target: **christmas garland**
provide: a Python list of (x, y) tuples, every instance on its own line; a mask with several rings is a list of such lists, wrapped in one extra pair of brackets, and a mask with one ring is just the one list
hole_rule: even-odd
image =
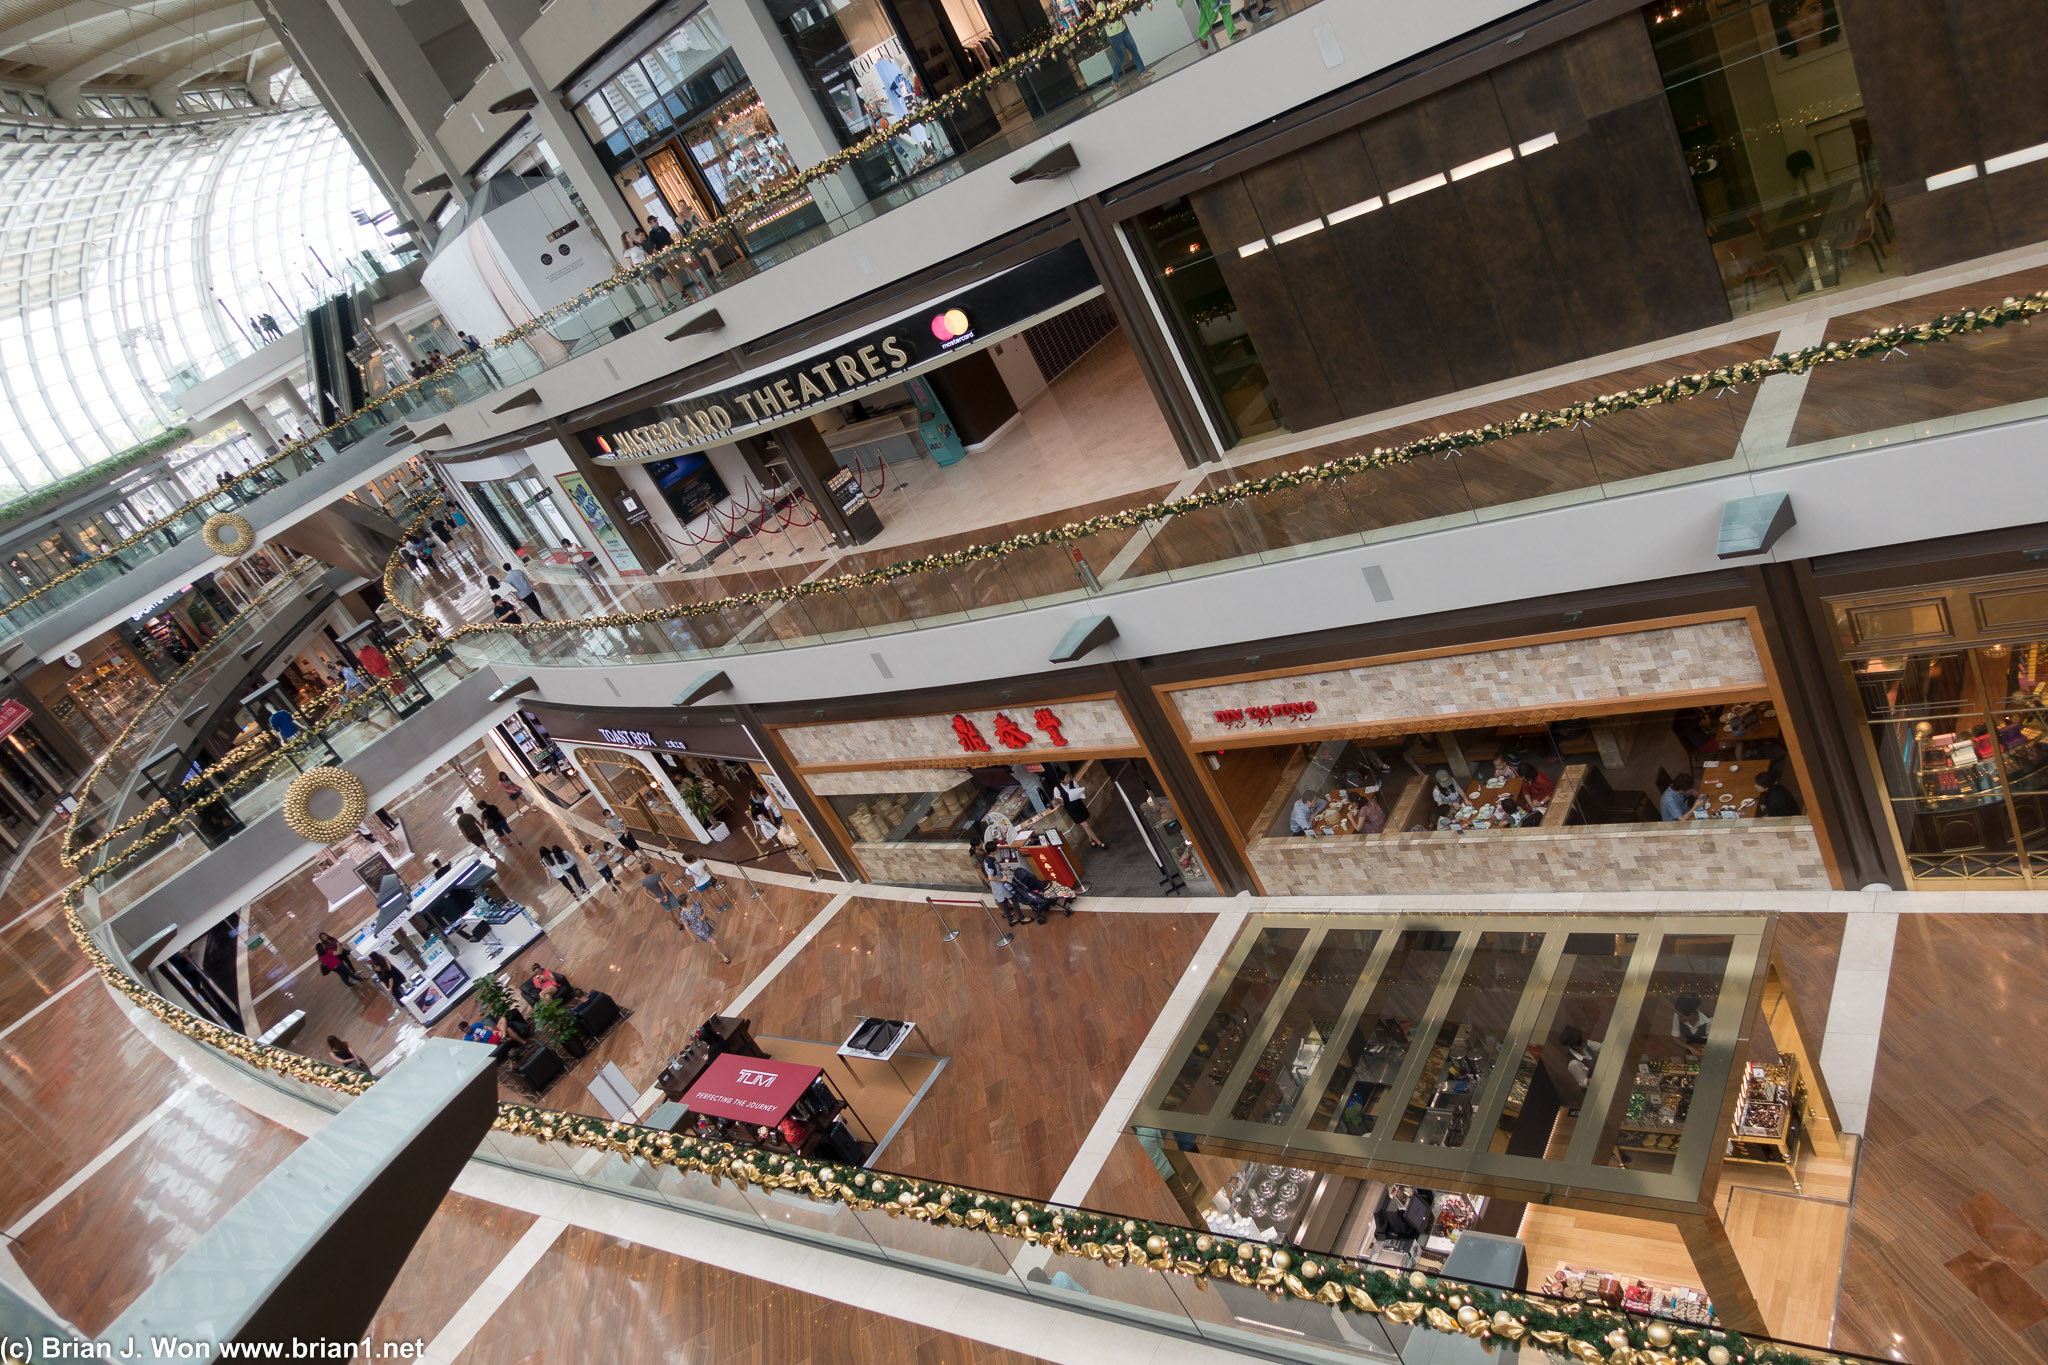
[[(1918, 324), (1886, 327), (1853, 339), (1812, 346), (1721, 367), (1472, 428), (1446, 432), (1192, 494), (943, 553), (904, 560), (866, 571), (794, 583), (725, 598), (637, 611), (514, 625), (475, 623), (463, 625), (445, 637), (450, 641), (497, 631), (548, 638), (570, 629), (611, 628), (683, 619), (843, 593), (917, 575), (1000, 559), (1025, 550), (1075, 543), (1099, 535), (1154, 525), (1179, 517), (1349, 479), (1360, 474), (1399, 467), (1427, 457), (1447, 458), (1518, 436), (1567, 429), (1627, 413), (1757, 383), (1774, 376), (1804, 374), (1820, 366), (1903, 352), (1906, 345), (1940, 342), (2014, 324), (2029, 325), (2033, 316), (2048, 309), (2048, 290), (1981, 308), (1967, 309)], [(399, 610), (428, 629), (440, 624), (404, 602), (395, 589), (396, 555), (386, 566), (386, 586)]]
[(0, 504), (0, 526), (10, 525), (47, 506), (113, 478), (189, 441), (193, 435), (188, 427), (179, 426), (160, 433), (69, 476), (27, 491)]

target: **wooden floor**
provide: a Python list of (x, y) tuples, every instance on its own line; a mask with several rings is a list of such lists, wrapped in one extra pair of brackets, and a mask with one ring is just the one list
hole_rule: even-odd
[(532, 1365), (545, 1360), (673, 1361), (680, 1365), (756, 1362), (760, 1365), (1023, 1365), (1035, 1359), (749, 1278), (574, 1226), (566, 1229), (457, 1360), (460, 1365)]
[(534, 1215), (451, 1192), (444, 1197), (380, 1306), (367, 1334), (375, 1341), (432, 1340), (534, 1223)]
[(1883, 1035), (1852, 1219), (1836, 1342), (1845, 1349), (1941, 1365), (1951, 1362), (2012, 1365), (2048, 1359), (2048, 1067), (2042, 1061), (2048, 1026), (2048, 916), (1900, 916)]

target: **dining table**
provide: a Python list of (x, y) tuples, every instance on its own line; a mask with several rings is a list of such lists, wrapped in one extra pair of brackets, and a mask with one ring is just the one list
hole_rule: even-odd
[(1321, 836), (1361, 833), (1366, 827), (1366, 813), (1364, 802), (1377, 799), (1372, 793), (1353, 789), (1336, 789), (1322, 794), (1325, 806), (1310, 817), (1310, 824), (1315, 834)]
[(1697, 799), (1689, 817), (1695, 819), (1751, 817), (1757, 814), (1755, 775), (1770, 766), (1766, 760), (1708, 761), (1703, 763), (1696, 780)]
[(1782, 740), (1783, 727), (1774, 705), (1767, 702), (1735, 704), (1722, 709), (1713, 736), (1715, 743), (1738, 759), (1751, 757), (1749, 746), (1765, 741)]
[(1440, 814), (1449, 820), (1454, 827), (1461, 830), (1481, 830), (1504, 826), (1498, 804), (1504, 796), (1520, 797), (1524, 784), (1523, 779), (1518, 776), (1503, 778), (1497, 776), (1474, 779), (1461, 785), (1466, 799), (1462, 807), (1441, 809)]

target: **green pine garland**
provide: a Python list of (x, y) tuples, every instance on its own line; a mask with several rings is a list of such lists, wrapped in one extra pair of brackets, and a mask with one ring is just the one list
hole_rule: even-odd
[(82, 471), (29, 491), (0, 504), (0, 526), (14, 523), (42, 509), (117, 476), (189, 441), (193, 435), (189, 428), (181, 426), (160, 433), (106, 459), (95, 462)]

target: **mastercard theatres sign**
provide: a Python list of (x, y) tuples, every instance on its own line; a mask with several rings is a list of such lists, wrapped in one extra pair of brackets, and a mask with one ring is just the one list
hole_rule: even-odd
[(1091, 291), (1097, 283), (1080, 244), (1073, 241), (873, 331), (731, 386), (670, 401), (612, 424), (579, 433), (590, 455), (628, 462), (659, 457), (719, 443), (753, 430), (766, 430), (813, 410), (835, 406), (863, 393), (899, 381), (905, 373), (986, 336), (1016, 326)]

